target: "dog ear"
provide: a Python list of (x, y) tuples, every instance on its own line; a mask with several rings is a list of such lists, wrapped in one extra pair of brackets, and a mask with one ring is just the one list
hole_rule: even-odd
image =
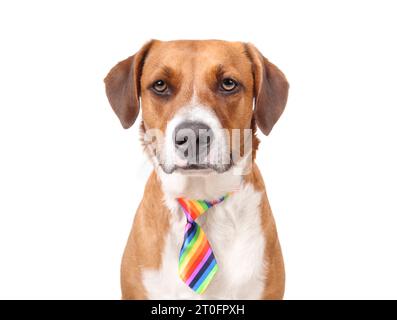
[(280, 117), (284, 110), (287, 102), (289, 85), (284, 75), (276, 66), (271, 63), (251, 44), (246, 44), (246, 50), (248, 55), (251, 60), (253, 66), (254, 80), (254, 87), (255, 103), (254, 116), (257, 124), (261, 131), (266, 135), (270, 133), (273, 127)]
[(126, 129), (132, 126), (136, 119), (139, 113), (140, 80), (144, 61), (153, 42), (152, 40), (146, 44), (134, 55), (120, 62), (111, 69), (104, 80), (108, 99), (111, 106), (118, 117), (123, 127)]

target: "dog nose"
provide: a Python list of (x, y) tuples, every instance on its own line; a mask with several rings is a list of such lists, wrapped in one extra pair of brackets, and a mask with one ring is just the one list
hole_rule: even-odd
[(213, 137), (213, 132), (209, 126), (204, 123), (200, 122), (183, 122), (176, 127), (174, 133), (174, 144), (177, 152), (180, 157), (187, 160), (189, 164), (201, 164), (210, 151), (210, 147)]

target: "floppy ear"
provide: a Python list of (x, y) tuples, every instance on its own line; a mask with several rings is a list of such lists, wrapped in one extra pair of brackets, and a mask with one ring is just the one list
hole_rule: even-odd
[(139, 111), (140, 81), (144, 60), (153, 42), (152, 40), (146, 44), (134, 55), (120, 62), (112, 68), (104, 80), (108, 99), (111, 106), (118, 117), (123, 127), (126, 129), (132, 126), (136, 119)]
[(251, 44), (246, 44), (246, 49), (253, 65), (254, 81), (255, 79), (254, 87), (255, 103), (254, 116), (257, 124), (261, 131), (266, 135), (270, 133), (273, 127), (283, 112), (287, 102), (289, 85), (284, 75), (276, 66), (271, 63)]

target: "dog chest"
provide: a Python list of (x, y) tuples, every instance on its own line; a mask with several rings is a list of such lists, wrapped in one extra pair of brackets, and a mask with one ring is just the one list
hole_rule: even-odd
[(179, 253), (183, 240), (185, 221), (184, 217), (179, 208), (166, 201), (169, 205), (172, 215), (170, 232), (166, 235), (161, 266), (158, 270), (143, 270), (143, 281), (149, 298), (154, 299), (258, 299), (263, 292), (265, 284), (265, 275), (266, 261), (264, 261), (265, 240), (261, 222), (260, 209), (261, 193), (254, 190), (251, 184), (247, 184), (221, 204), (212, 208), (197, 220), (205, 232), (213, 250), (219, 267), (218, 271), (205, 293), (200, 295), (192, 291), (178, 276), (178, 261)]

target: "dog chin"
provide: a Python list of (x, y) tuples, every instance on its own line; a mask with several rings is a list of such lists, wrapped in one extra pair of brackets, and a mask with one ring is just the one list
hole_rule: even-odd
[(210, 168), (203, 167), (193, 168), (187, 167), (185, 168), (176, 168), (175, 172), (177, 172), (183, 175), (194, 176), (204, 176), (214, 174), (216, 173), (216, 171)]

